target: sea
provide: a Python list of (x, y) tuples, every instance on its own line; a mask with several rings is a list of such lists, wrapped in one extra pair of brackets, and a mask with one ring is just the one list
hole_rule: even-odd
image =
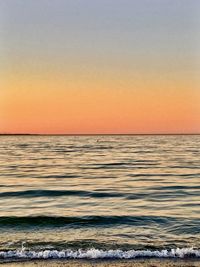
[(0, 260), (27, 259), (109, 259), (158, 258), (171, 258), (200, 257), (200, 135), (87, 135), (83, 136), (17, 135), (1, 135), (0, 140)]

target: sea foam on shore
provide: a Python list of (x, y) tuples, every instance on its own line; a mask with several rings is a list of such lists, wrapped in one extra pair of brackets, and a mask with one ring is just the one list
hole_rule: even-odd
[(130, 250), (126, 251), (118, 250), (101, 250), (97, 249), (81, 250), (81, 249), (74, 251), (70, 249), (58, 251), (59, 250), (54, 250), (32, 251), (25, 250), (7, 251), (0, 251), (0, 259), (123, 259), (146, 258), (189, 258), (187, 257), (194, 258), (200, 258), (200, 250), (191, 248), (175, 248), (177, 249), (165, 250)]

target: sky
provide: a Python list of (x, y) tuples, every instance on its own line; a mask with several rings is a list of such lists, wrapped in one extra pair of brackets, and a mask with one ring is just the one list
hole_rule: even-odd
[(0, 133), (85, 134), (91, 134), (170, 133), (200, 133), (200, 1), (196, 0), (45, 0), (1, 0), (0, 6)]

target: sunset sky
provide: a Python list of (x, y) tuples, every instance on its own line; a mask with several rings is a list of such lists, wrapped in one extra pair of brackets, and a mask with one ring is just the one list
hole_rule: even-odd
[(196, 0), (25, 0), (1, 0), (0, 6), (0, 133), (54, 133), (59, 134), (110, 133), (200, 133), (200, 1)]

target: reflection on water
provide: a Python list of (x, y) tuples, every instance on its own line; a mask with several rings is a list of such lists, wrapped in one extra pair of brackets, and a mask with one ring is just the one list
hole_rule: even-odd
[(24, 240), (27, 247), (36, 249), (47, 248), (120, 248), (124, 249), (167, 248), (191, 246), (200, 247), (200, 135), (185, 135), (181, 136), (0, 136), (0, 249), (12, 249), (19, 248)]

